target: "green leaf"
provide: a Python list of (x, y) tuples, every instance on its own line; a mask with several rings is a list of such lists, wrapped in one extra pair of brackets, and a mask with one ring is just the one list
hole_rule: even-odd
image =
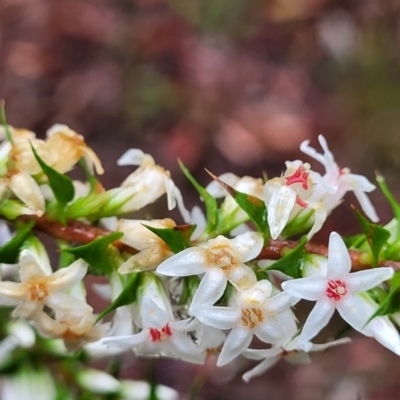
[(268, 267), (264, 269), (265, 271), (272, 270), (277, 270), (282, 272), (294, 278), (298, 278), (302, 277), (301, 270), (302, 260), (305, 254), (305, 246), (307, 242), (307, 237), (303, 236), (300, 240), (298, 246), (292, 250), (291, 250), (282, 258), (273, 264)]
[(183, 278), (183, 287), (181, 295), (178, 303), (179, 305), (183, 305), (187, 304), (192, 300), (194, 295), (197, 290), (200, 283), (200, 279), (198, 276), (194, 275), (195, 276), (188, 276)]
[(96, 323), (109, 313), (122, 306), (130, 304), (136, 301), (137, 296), (137, 292), (140, 286), (140, 280), (141, 273), (134, 273), (129, 276), (129, 279), (124, 288), (118, 297), (104, 310), (100, 313), (96, 320)]
[(123, 232), (115, 232), (107, 236), (102, 237), (88, 244), (76, 247), (66, 248), (61, 251), (73, 254), (86, 261), (92, 268), (89, 273), (105, 275), (111, 273), (115, 268), (115, 266), (108, 250), (108, 246), (123, 236)]
[(400, 205), (396, 200), (393, 195), (390, 191), (386, 184), (385, 179), (383, 176), (378, 173), (377, 172), (376, 178), (380, 188), (382, 192), (388, 201), (391, 207), (395, 217), (397, 221), (397, 236), (400, 236)]
[(1, 121), (5, 129), (7, 139), (12, 145), (13, 143), (13, 138), (8, 126), (6, 118), (5, 107), (5, 103), (3, 99), (1, 102), (0, 110), (1, 108)]
[(366, 237), (368, 243), (370, 247), (376, 263), (376, 265), (379, 261), (379, 257), (383, 247), (387, 244), (387, 242), (390, 237), (390, 232), (381, 226), (371, 223), (353, 206), (351, 207), (355, 213), (357, 219), (360, 224), (363, 231)]
[(207, 226), (205, 231), (208, 233), (212, 232), (218, 221), (218, 212), (217, 201), (212, 195), (208, 193), (206, 189), (198, 183), (196, 179), (191, 175), (189, 171), (184, 165), (181, 161), (178, 161), (181, 169), (184, 174), (187, 178), (192, 184), (198, 192), (205, 203), (206, 209), (207, 222)]
[(247, 214), (258, 230), (265, 238), (269, 238), (270, 236), (267, 220), (267, 210), (264, 202), (256, 197), (240, 192), (234, 189), (234, 188), (222, 181), (217, 177), (208, 171), (207, 171), (213, 179), (217, 181), (234, 199), (242, 210)]
[(58, 210), (60, 213), (60, 220), (65, 223), (64, 209), (65, 205), (73, 199), (75, 191), (72, 181), (68, 176), (61, 174), (57, 171), (51, 167), (46, 164), (39, 156), (31, 143), (31, 147), (34, 155), (39, 164), (44, 172), (48, 178), (50, 188), (51, 188), (59, 206)]
[(32, 229), (35, 224), (35, 220), (32, 220), (27, 223), (19, 228), (16, 235), (9, 241), (0, 248), (0, 263), (13, 264), (18, 262), (19, 258), (20, 249), (24, 242), (28, 237)]
[(177, 226), (170, 228), (156, 228), (149, 226), (145, 224), (141, 224), (144, 226), (162, 239), (174, 253), (178, 253), (183, 250), (187, 248), (192, 246), (190, 238), (197, 225), (183, 225)]
[(369, 319), (365, 325), (367, 325), (371, 320), (377, 316), (383, 316), (392, 314), (395, 312), (399, 311), (400, 307), (400, 271), (397, 271), (393, 277), (390, 281), (390, 289), (385, 299), (381, 302), (379, 306), (373, 315)]

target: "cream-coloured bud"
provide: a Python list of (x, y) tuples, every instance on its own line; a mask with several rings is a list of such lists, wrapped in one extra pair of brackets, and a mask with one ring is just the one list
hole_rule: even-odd
[(45, 211), (45, 199), (39, 186), (35, 180), (27, 173), (22, 171), (11, 176), (9, 182), (9, 186), (12, 191), (16, 196), (39, 216), (43, 215)]
[(54, 169), (62, 173), (66, 172), (72, 169), (74, 165), (78, 162), (81, 157), (84, 157), (90, 170), (92, 170), (94, 166), (98, 174), (103, 174), (104, 170), (102, 167), (101, 162), (95, 153), (85, 142), (83, 137), (65, 125), (56, 124), (47, 131), (47, 137), (48, 135), (47, 143), (49, 147), (57, 156), (56, 162), (52, 165)]

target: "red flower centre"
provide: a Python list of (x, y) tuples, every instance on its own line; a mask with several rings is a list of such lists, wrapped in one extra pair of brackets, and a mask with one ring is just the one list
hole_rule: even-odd
[(328, 283), (327, 291), (326, 291), (328, 298), (332, 298), (336, 301), (340, 300), (341, 296), (347, 295), (347, 291), (345, 283), (341, 280), (329, 280)]
[(308, 189), (308, 180), (309, 172), (306, 172), (306, 171), (303, 165), (300, 165), (297, 170), (293, 173), (294, 174), (287, 177), (286, 178), (286, 185), (288, 186), (293, 184), (298, 183), (302, 184), (302, 188), (306, 190)]
[(151, 338), (152, 342), (161, 341), (167, 336), (172, 336), (172, 332), (171, 329), (168, 324), (161, 329), (151, 328), (149, 329)]

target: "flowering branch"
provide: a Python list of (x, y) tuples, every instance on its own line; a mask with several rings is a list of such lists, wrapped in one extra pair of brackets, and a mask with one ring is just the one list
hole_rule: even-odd
[[(198, 207), (187, 210), (181, 193), (166, 170), (157, 164), (151, 156), (137, 149), (130, 149), (117, 161), (117, 165), (131, 165), (138, 167), (118, 186), (106, 190), (95, 175), (104, 173), (100, 160), (80, 135), (64, 125), (56, 125), (49, 129), (46, 141), (37, 139), (33, 132), (6, 127), (0, 147), (0, 216), (9, 223), (0, 223), (6, 242), (0, 249), (0, 267), (3, 279), (0, 283), (0, 306), (13, 307), (9, 320), (12, 327), (16, 316), (26, 323), (18, 332), (4, 337), (0, 344), (1, 358), (13, 360), (15, 348), (26, 345), (26, 329), (35, 330), (43, 341), (63, 340), (67, 353), (66, 360), (81, 361), (73, 352), (82, 348), (90, 357), (113, 356), (131, 349), (139, 356), (165, 356), (202, 364), (208, 356), (217, 357), (217, 367), (232, 362), (241, 355), (261, 362), (243, 376), (246, 381), (264, 372), (282, 357), (288, 360), (294, 355), (307, 362), (309, 352), (350, 342), (347, 338), (317, 345), (310, 342), (328, 322), (335, 309), (351, 327), (400, 355), (400, 337), (392, 322), (400, 323), (400, 307), (397, 301), (400, 285), (400, 207), (380, 177), (378, 181), (396, 216), (387, 226), (379, 226), (377, 213), (366, 195), (376, 187), (365, 178), (337, 165), (323, 137), (318, 137), (323, 153), (319, 153), (305, 141), (299, 148), (324, 166), (325, 175), (313, 171), (310, 164), (299, 160), (286, 162), (286, 169), (281, 176), (267, 179), (237, 176), (229, 172), (214, 178), (207, 187), (202, 187), (181, 163), (182, 171), (198, 192), (205, 206), (205, 213)], [(362, 232), (346, 241), (336, 232), (331, 232), (328, 247), (310, 241), (349, 190), (355, 193), (365, 216), (354, 210)], [(108, 374), (79, 369), (75, 363), (70, 369), (71, 377), (82, 390), (94, 391), (93, 382), (104, 382), (106, 393), (119, 395), (127, 390), (123, 383)], [(178, 207), (183, 223), (178, 224), (170, 218), (147, 220), (126, 219), (122, 216), (144, 208), (165, 194), (169, 210)], [(87, 300), (84, 278), (88, 274), (101, 275), (107, 283), (93, 287), (109, 304), (97, 317)], [(52, 268), (45, 247), (36, 235), (39, 231), (61, 240), (59, 268)], [(303, 326), (299, 326), (292, 306), (302, 299), (316, 302), (315, 306)], [(78, 163), (86, 175), (86, 182), (74, 181), (66, 174)], [(262, 349), (251, 348), (254, 335), (266, 346)], [(56, 378), (39, 370), (37, 379), (51, 380)], [(293, 279), (276, 280), (276, 270)], [(102, 318), (111, 312), (115, 312), (109, 323)], [(15, 225), (15, 236), (8, 231), (8, 224)], [(58, 397), (53, 392), (47, 398)], [(28, 365), (15, 358), (20, 365)]]

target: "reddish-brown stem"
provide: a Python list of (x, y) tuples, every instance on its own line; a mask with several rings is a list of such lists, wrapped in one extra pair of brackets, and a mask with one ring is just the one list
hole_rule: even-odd
[[(77, 220), (68, 220), (65, 226), (57, 221), (50, 221), (45, 215), (41, 217), (33, 215), (26, 215), (19, 218), (26, 221), (34, 219), (36, 223), (34, 229), (45, 233), (57, 239), (65, 240), (69, 242), (81, 244), (87, 244), (99, 238), (111, 234), (112, 232), (103, 228), (93, 226)], [(120, 251), (125, 251), (135, 255), (138, 251), (118, 240), (113, 243)]]
[[(50, 221), (45, 215), (41, 217), (27, 215), (19, 218), (26, 221), (31, 219), (36, 220), (35, 229), (43, 232), (55, 238), (65, 240), (74, 243), (83, 244), (87, 244), (100, 237), (106, 236), (113, 233), (106, 229), (90, 225), (80, 221), (70, 220), (64, 225), (56, 221)], [(287, 250), (297, 247), (299, 243), (297, 241), (281, 240), (269, 240), (268, 245), (263, 248), (257, 259), (280, 260), (287, 252)], [(353, 271), (368, 269), (373, 266), (364, 258), (365, 253), (354, 250), (349, 250)], [(321, 255), (326, 257), (328, 254), (328, 249), (326, 246), (308, 242), (305, 246), (305, 250), (311, 254)], [(133, 254), (137, 253), (137, 250), (117, 240), (113, 244), (121, 251), (125, 251)], [(386, 260), (379, 263), (379, 266), (386, 267), (391, 267), (400, 271), (400, 262)]]

